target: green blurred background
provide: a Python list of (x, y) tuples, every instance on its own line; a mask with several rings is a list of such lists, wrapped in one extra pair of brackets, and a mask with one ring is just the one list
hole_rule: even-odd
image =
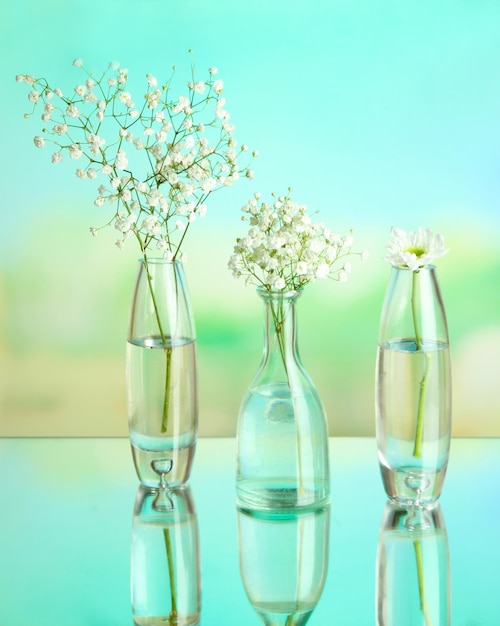
[(299, 305), (300, 343), (302, 358), (321, 394), (328, 413), (331, 435), (374, 435), (373, 376), (380, 310), (390, 270), (383, 258), (391, 225), (412, 229), (422, 225), (444, 234), (451, 253), (437, 263), (450, 328), (454, 378), (454, 434), (500, 436), (500, 355), (500, 4), (495, 0), (318, 0), (314, 2), (251, 1), (90, 0), (86, 2), (21, 0), (4, 4), (0, 28), (0, 79), (3, 128), (0, 155), (2, 187), (0, 241), (0, 435), (126, 435), (124, 352), (128, 313), (138, 254), (135, 245), (118, 252), (112, 229), (92, 239), (88, 229), (110, 217), (94, 206), (95, 184), (76, 179), (73, 164), (50, 165), (50, 153), (34, 149), (32, 137), (39, 132), (38, 119), (22, 119), (29, 107), (26, 88), (13, 80), (18, 72), (45, 76), (69, 90), (81, 79), (71, 62), (79, 55), (97, 73), (113, 59), (128, 67), (139, 100), (147, 71), (165, 79), (175, 63), (181, 84), (192, 60), (187, 51), (192, 47), (200, 75), (211, 65), (218, 65), (237, 138), (260, 152), (253, 181), (245, 180), (212, 196), (206, 220), (195, 224), (186, 245), (186, 270), (195, 312), (199, 343), (201, 435), (233, 436), (240, 401), (259, 362), (262, 348), (262, 305), (252, 289), (233, 279), (225, 267), (236, 237), (244, 232), (239, 209), (254, 191), (283, 193), (292, 185), (294, 199), (317, 211), (334, 231), (354, 230), (357, 248), (370, 250), (370, 261), (355, 262), (349, 283), (321, 282), (308, 287)]

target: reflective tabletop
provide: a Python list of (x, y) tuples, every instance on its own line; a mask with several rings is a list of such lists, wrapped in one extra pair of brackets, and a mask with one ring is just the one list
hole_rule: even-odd
[[(334, 438), (330, 440), (332, 490), (330, 507), (317, 512), (276, 520), (249, 516), (236, 510), (234, 481), (235, 439), (199, 439), (189, 487), (158, 511), (151, 494), (139, 488), (127, 439), (39, 439), (0, 439), (1, 500), (0, 535), (0, 625), (13, 626), (118, 626), (134, 624), (132, 605), (136, 614), (147, 614), (148, 604), (162, 601), (166, 584), (154, 585), (165, 574), (168, 550), (183, 564), (177, 573), (178, 602), (195, 606), (201, 597), (200, 623), (206, 626), (262, 624), (258, 614), (266, 614), (273, 624), (300, 624), (300, 617), (286, 623), (278, 615), (287, 602), (296, 602), (297, 614), (311, 612), (308, 625), (360, 626), (378, 624), (401, 626), (446, 624), (450, 611), (453, 626), (498, 626), (500, 622), (499, 564), (500, 560), (500, 439), (453, 439), (441, 504), (424, 519), (411, 519), (387, 505), (378, 469), (375, 440), (368, 438)], [(157, 624), (139, 616), (137, 624)], [(161, 529), (153, 538), (151, 528)]]

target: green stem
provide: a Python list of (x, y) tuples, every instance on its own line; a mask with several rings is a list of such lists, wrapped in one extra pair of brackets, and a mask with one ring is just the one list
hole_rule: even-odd
[(270, 304), (274, 325), (274, 327), (282, 359), (288, 383), (290, 388), (294, 410), (297, 435), (298, 474), (299, 484), (298, 488), (300, 494), (304, 494), (305, 490), (302, 463), (302, 443), (300, 429), (299, 411), (296, 405), (297, 400), (294, 391), (295, 387), (292, 376), (290, 375), (287, 362), (288, 358), (286, 347), (286, 340), (284, 336), (285, 322), (285, 309), (281, 298), (279, 304), (278, 313), (276, 312), (272, 300)]
[[(161, 430), (162, 433), (167, 432), (168, 424), (169, 404), (171, 380), (171, 363), (173, 348), (168, 345), (167, 338), (163, 330), (155, 294), (153, 282), (149, 269), (146, 253), (143, 251), (143, 257), (149, 289), (153, 305), (155, 316), (157, 321), (162, 343), (166, 356), (165, 389), (163, 404)], [(177, 278), (174, 270), (174, 276)]]
[(432, 620), (428, 608), (425, 588), (424, 573), (421, 540), (414, 540), (413, 543), (415, 554), (416, 564), (420, 603), (420, 608), (423, 614), (425, 623), (426, 626), (432, 626)]
[(173, 561), (173, 556), (170, 535), (170, 531), (167, 527), (163, 529), (167, 558), (169, 575), (170, 585), (171, 606), (171, 610), (168, 623), (173, 625), (177, 623), (178, 614), (177, 609), (177, 595), (174, 564)]
[(413, 456), (417, 458), (421, 456), (421, 451), (423, 440), (423, 435), (425, 411), (425, 402), (427, 394), (428, 377), (431, 359), (430, 355), (424, 350), (422, 338), (419, 330), (416, 303), (416, 290), (418, 275), (418, 271), (414, 271), (412, 279), (412, 312), (415, 335), (416, 347), (417, 352), (423, 352), (425, 359), (425, 366), (423, 375), (419, 385), (419, 392), (417, 414), (417, 420), (414, 443)]
[(157, 304), (153, 285), (153, 281), (150, 272), (146, 254), (144, 251), (143, 255), (144, 265), (146, 270), (146, 274), (151, 297), (152, 299), (154, 310), (157, 321), (162, 343), (165, 348), (167, 347), (166, 337), (163, 331), (162, 325)]
[(165, 391), (163, 404), (162, 419), (161, 432), (166, 434), (168, 427), (169, 392), (171, 384), (171, 376), (172, 366), (171, 364), (173, 352), (173, 347), (165, 347), (166, 359), (166, 368)]

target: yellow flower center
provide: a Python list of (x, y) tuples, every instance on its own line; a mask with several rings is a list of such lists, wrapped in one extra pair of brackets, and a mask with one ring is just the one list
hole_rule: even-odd
[(415, 254), (416, 257), (419, 258), (425, 254), (425, 249), (418, 247), (410, 247), (405, 250), (410, 253)]

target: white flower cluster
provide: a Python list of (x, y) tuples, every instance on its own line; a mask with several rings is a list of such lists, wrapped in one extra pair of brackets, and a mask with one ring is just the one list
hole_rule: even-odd
[(411, 231), (407, 232), (397, 227), (392, 227), (388, 247), (388, 253), (384, 259), (395, 266), (409, 269), (413, 271), (417, 271), (429, 264), (435, 259), (443, 256), (450, 250), (444, 248), (444, 237), (438, 234), (434, 235), (432, 230), (420, 228), (416, 231)]
[[(240, 169), (237, 159), (248, 147), (244, 144), (238, 147), (223, 94), (223, 81), (215, 78), (217, 67), (209, 68), (207, 80), (195, 80), (194, 71), (184, 94), (173, 100), (170, 96), (170, 81), (160, 86), (154, 75), (146, 74), (147, 89), (141, 103), (136, 103), (127, 88), (128, 71), (114, 62), (98, 79), (84, 69), (86, 79), (67, 95), (60, 89), (51, 87), (45, 79), (19, 74), (16, 80), (27, 84), (31, 90), (28, 97), (34, 109), (42, 105), (42, 133), (34, 138), (35, 147), (42, 148), (49, 142), (54, 148), (51, 157), (52, 163), (60, 163), (65, 155), (84, 164), (76, 169), (77, 178), (94, 180), (101, 176), (106, 180), (99, 185), (95, 205), (113, 205), (113, 215), (104, 226), (114, 224), (120, 235), (117, 244), (120, 248), (131, 235), (137, 238), (143, 253), (153, 245), (168, 259), (175, 259), (190, 223), (206, 214), (206, 199), (215, 190), (232, 184), (243, 174), (251, 179), (253, 172), (246, 167)], [(75, 59), (74, 66), (83, 68), (82, 59)], [(90, 228), (95, 236), (99, 228)]]
[[(312, 222), (305, 205), (296, 203), (288, 196), (273, 196), (273, 202), (260, 202), (260, 193), (256, 193), (250, 201), (241, 208), (244, 214), (242, 219), (249, 222), (250, 226), (247, 236), (243, 238), (238, 238), (228, 265), (235, 277), (245, 276), (248, 283), (261, 285), (270, 290), (296, 290), (316, 280), (329, 277), (342, 282), (346, 281), (351, 271), (351, 264), (344, 259), (351, 253), (353, 238), (351, 234), (343, 236), (332, 232), (320, 221)], [(362, 253), (362, 258), (366, 258), (366, 253)]]

